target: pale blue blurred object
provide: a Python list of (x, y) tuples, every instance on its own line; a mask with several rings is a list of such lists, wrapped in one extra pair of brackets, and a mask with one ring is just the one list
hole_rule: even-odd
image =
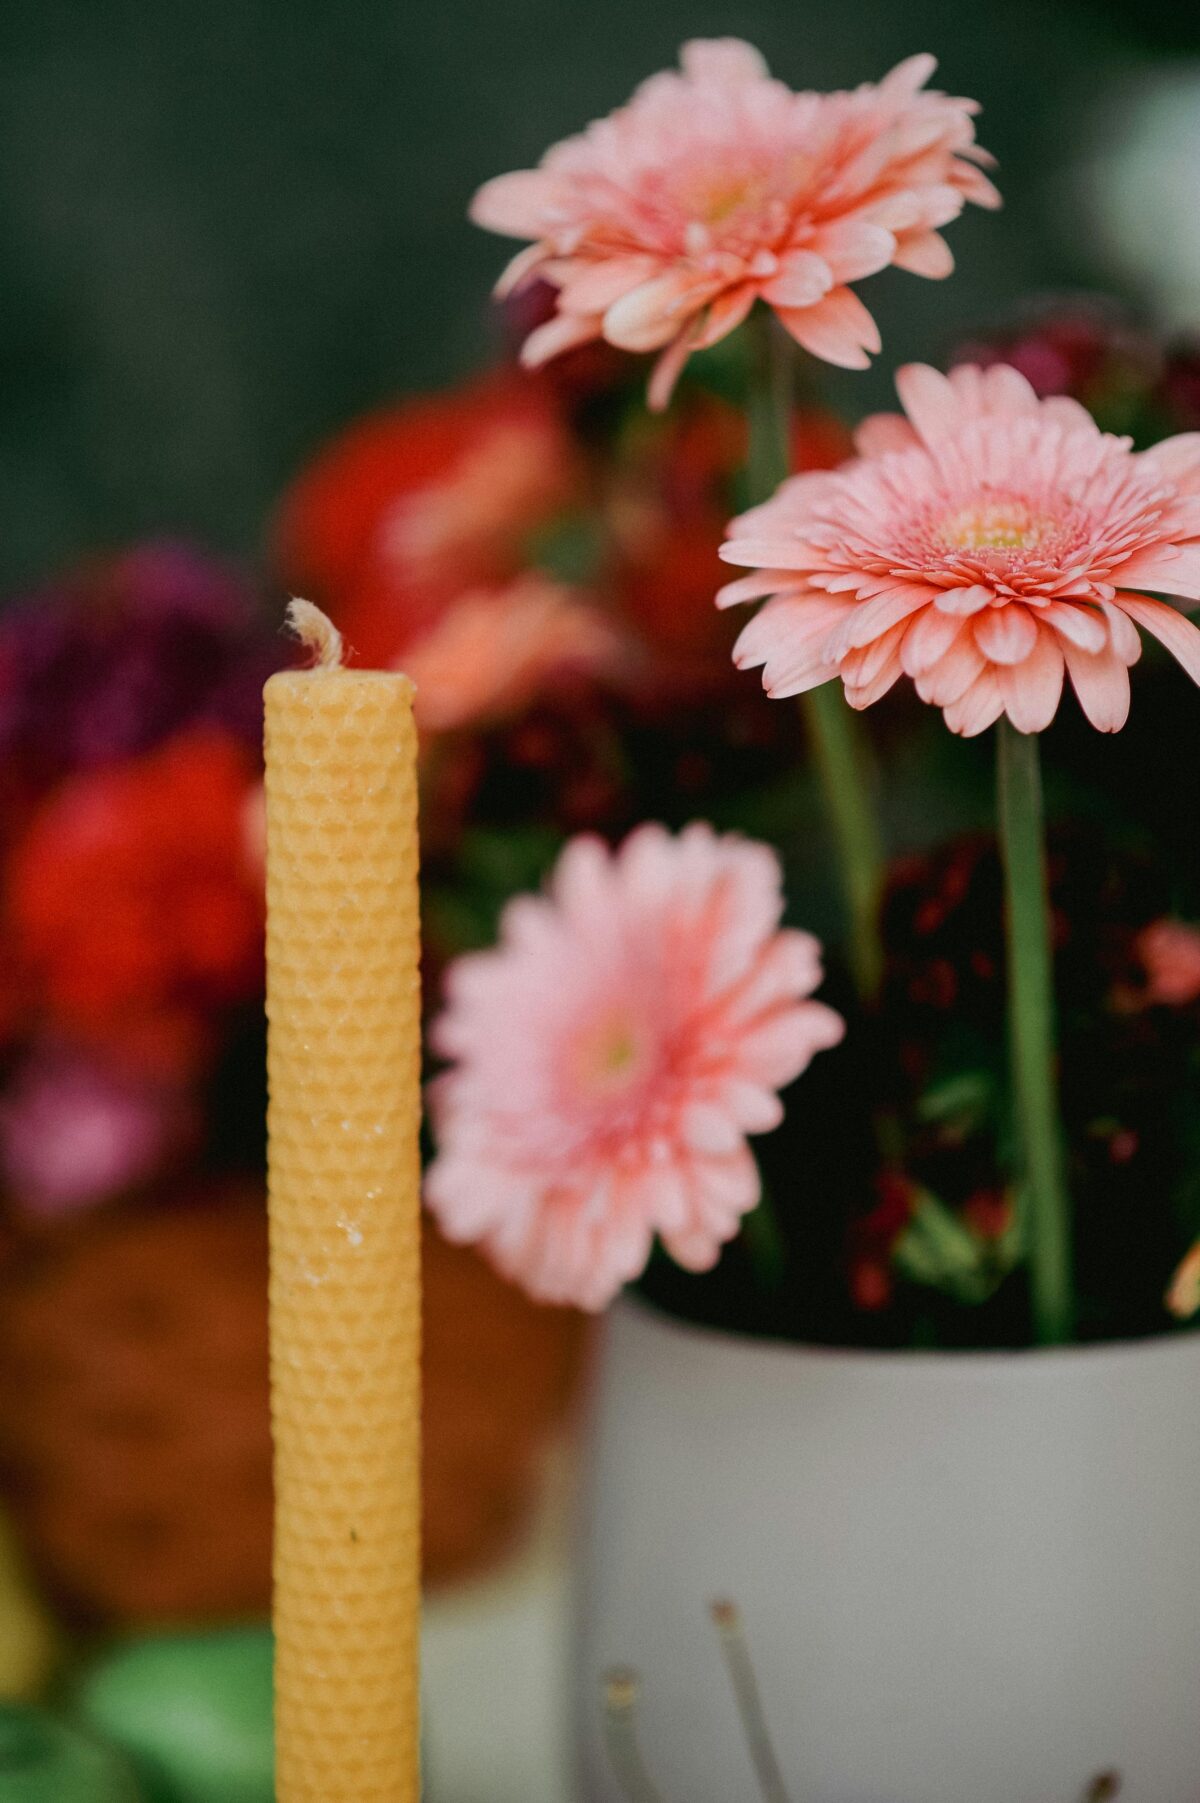
[(1125, 288), (1148, 304), (1169, 330), (1190, 333), (1200, 330), (1200, 214), (1194, 198), (1200, 185), (1200, 59), (1163, 61), (1101, 84), (1094, 97), (1083, 157), (1061, 189), (1060, 216), (1064, 225), (1083, 216), (1090, 220), (1094, 252)]

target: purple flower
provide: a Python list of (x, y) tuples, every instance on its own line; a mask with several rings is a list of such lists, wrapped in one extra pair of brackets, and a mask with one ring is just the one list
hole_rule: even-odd
[(258, 616), (251, 591), (234, 568), (182, 544), (159, 542), (136, 547), (103, 563), (88, 566), (9, 610), (0, 626), (0, 759), (19, 770), (24, 781), (37, 787), (74, 768), (92, 766), (140, 753), (185, 725), (202, 721), (220, 724), (255, 746), (260, 736), (261, 682), (281, 661), (282, 649)]

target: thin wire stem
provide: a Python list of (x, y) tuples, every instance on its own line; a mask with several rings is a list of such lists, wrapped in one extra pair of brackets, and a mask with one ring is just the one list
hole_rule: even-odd
[(717, 1629), (745, 1738), (749, 1749), (764, 1803), (790, 1803), (789, 1798), (770, 1736), (739, 1610), (733, 1602), (722, 1600), (710, 1604), (710, 1614)]
[[(882, 846), (871, 798), (870, 762), (864, 734), (833, 680), (804, 694), (801, 699), (806, 729), (814, 755), (836, 853), (840, 884), (847, 917), (849, 957), (860, 995), (868, 1003), (876, 998), (883, 975), (883, 955), (878, 916), (885, 872)], [(765, 310), (757, 321), (756, 362), (749, 403), (750, 442), (747, 474), (753, 504), (768, 499), (791, 471), (790, 428), (796, 359), (790, 341)]]
[(1064, 1177), (1057, 1091), (1051, 926), (1045, 862), (1042, 792), (1037, 735), (1022, 735), (1003, 717), (997, 734), (997, 807), (1006, 901), (1009, 1036), (1021, 1164), (1028, 1208), (1031, 1302), (1035, 1335), (1040, 1344), (1059, 1344), (1071, 1339), (1074, 1325), (1070, 1212)]
[(628, 1803), (662, 1803), (662, 1798), (650, 1779), (643, 1762), (638, 1741), (636, 1716), (639, 1686), (636, 1674), (626, 1669), (615, 1669), (605, 1674), (603, 1682), (604, 1735), (609, 1761), (615, 1777)]

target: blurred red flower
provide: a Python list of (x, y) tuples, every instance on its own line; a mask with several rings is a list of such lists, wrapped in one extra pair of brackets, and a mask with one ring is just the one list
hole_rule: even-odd
[[(1106, 431), (1144, 436), (1145, 421), (1140, 417), (1164, 377), (1162, 348), (1124, 306), (1096, 293), (1043, 297), (1024, 307), (1003, 326), (957, 347), (950, 361), (955, 365), (974, 364), (987, 368), (1001, 362), (1019, 370), (1040, 398), (1065, 394), (1083, 403)], [(1167, 422), (1184, 429), (1192, 422), (1174, 418), (1174, 409), (1167, 405), (1167, 420), (1157, 423), (1148, 436), (1158, 438)]]
[(352, 647), (368, 665), (387, 665), (465, 589), (505, 582), (526, 566), (531, 538), (578, 496), (582, 480), (579, 454), (553, 398), (544, 385), (504, 372), (441, 394), (423, 397), (361, 419), (323, 448), (286, 493), (275, 527), (276, 561), (285, 584), (330, 611)]
[(1144, 999), (1147, 1003), (1176, 1007), (1185, 1006), (1200, 998), (1200, 930), (1193, 924), (1165, 917), (1152, 922), (1143, 929), (1135, 943), (1135, 951), (1145, 971), (1146, 981)]
[(1200, 428), (1200, 337), (1192, 335), (1170, 348), (1161, 377), (1157, 397), (1174, 429), (1188, 431)]
[(892, 1298), (895, 1283), (891, 1260), (895, 1244), (910, 1222), (916, 1198), (915, 1188), (909, 1180), (897, 1172), (883, 1169), (876, 1178), (874, 1207), (851, 1224), (849, 1235), (849, 1290), (854, 1307), (865, 1312), (875, 1312), (887, 1307)]
[(15, 951), (36, 982), (49, 1021), (109, 1051), (130, 1066), (184, 1074), (199, 1067), (213, 1039), (216, 1010), (254, 995), (261, 980), (262, 892), (247, 837), (248, 804), (255, 780), (249, 754), (227, 734), (201, 727), (139, 760), (75, 776), (47, 800), (13, 850), (9, 872), (9, 906)]
[[(737, 683), (730, 656), (735, 630), (713, 602), (726, 575), (719, 554), (726, 519), (736, 500), (734, 485), (747, 461), (747, 424), (741, 411), (712, 395), (694, 393), (661, 423), (648, 415), (640, 421), (617, 464), (609, 500), (609, 514), (616, 547), (613, 577), (623, 613), (658, 656), (649, 668), (654, 691)], [(813, 409), (796, 413), (791, 438), (792, 468), (797, 472), (833, 467), (853, 453), (849, 431), (831, 415)]]

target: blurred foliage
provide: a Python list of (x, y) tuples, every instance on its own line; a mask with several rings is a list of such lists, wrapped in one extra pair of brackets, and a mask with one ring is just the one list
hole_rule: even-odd
[(0, 1702), (0, 1795), (9, 1803), (147, 1803), (130, 1769), (116, 1752), (47, 1712), (27, 1706)]
[(76, 1701), (79, 1714), (92, 1730), (123, 1752), (136, 1770), (149, 1803), (269, 1803), (274, 1793), (271, 1709), (273, 1643), (268, 1627), (249, 1626), (204, 1632), (151, 1636), (119, 1645), (98, 1660), (84, 1675)]

